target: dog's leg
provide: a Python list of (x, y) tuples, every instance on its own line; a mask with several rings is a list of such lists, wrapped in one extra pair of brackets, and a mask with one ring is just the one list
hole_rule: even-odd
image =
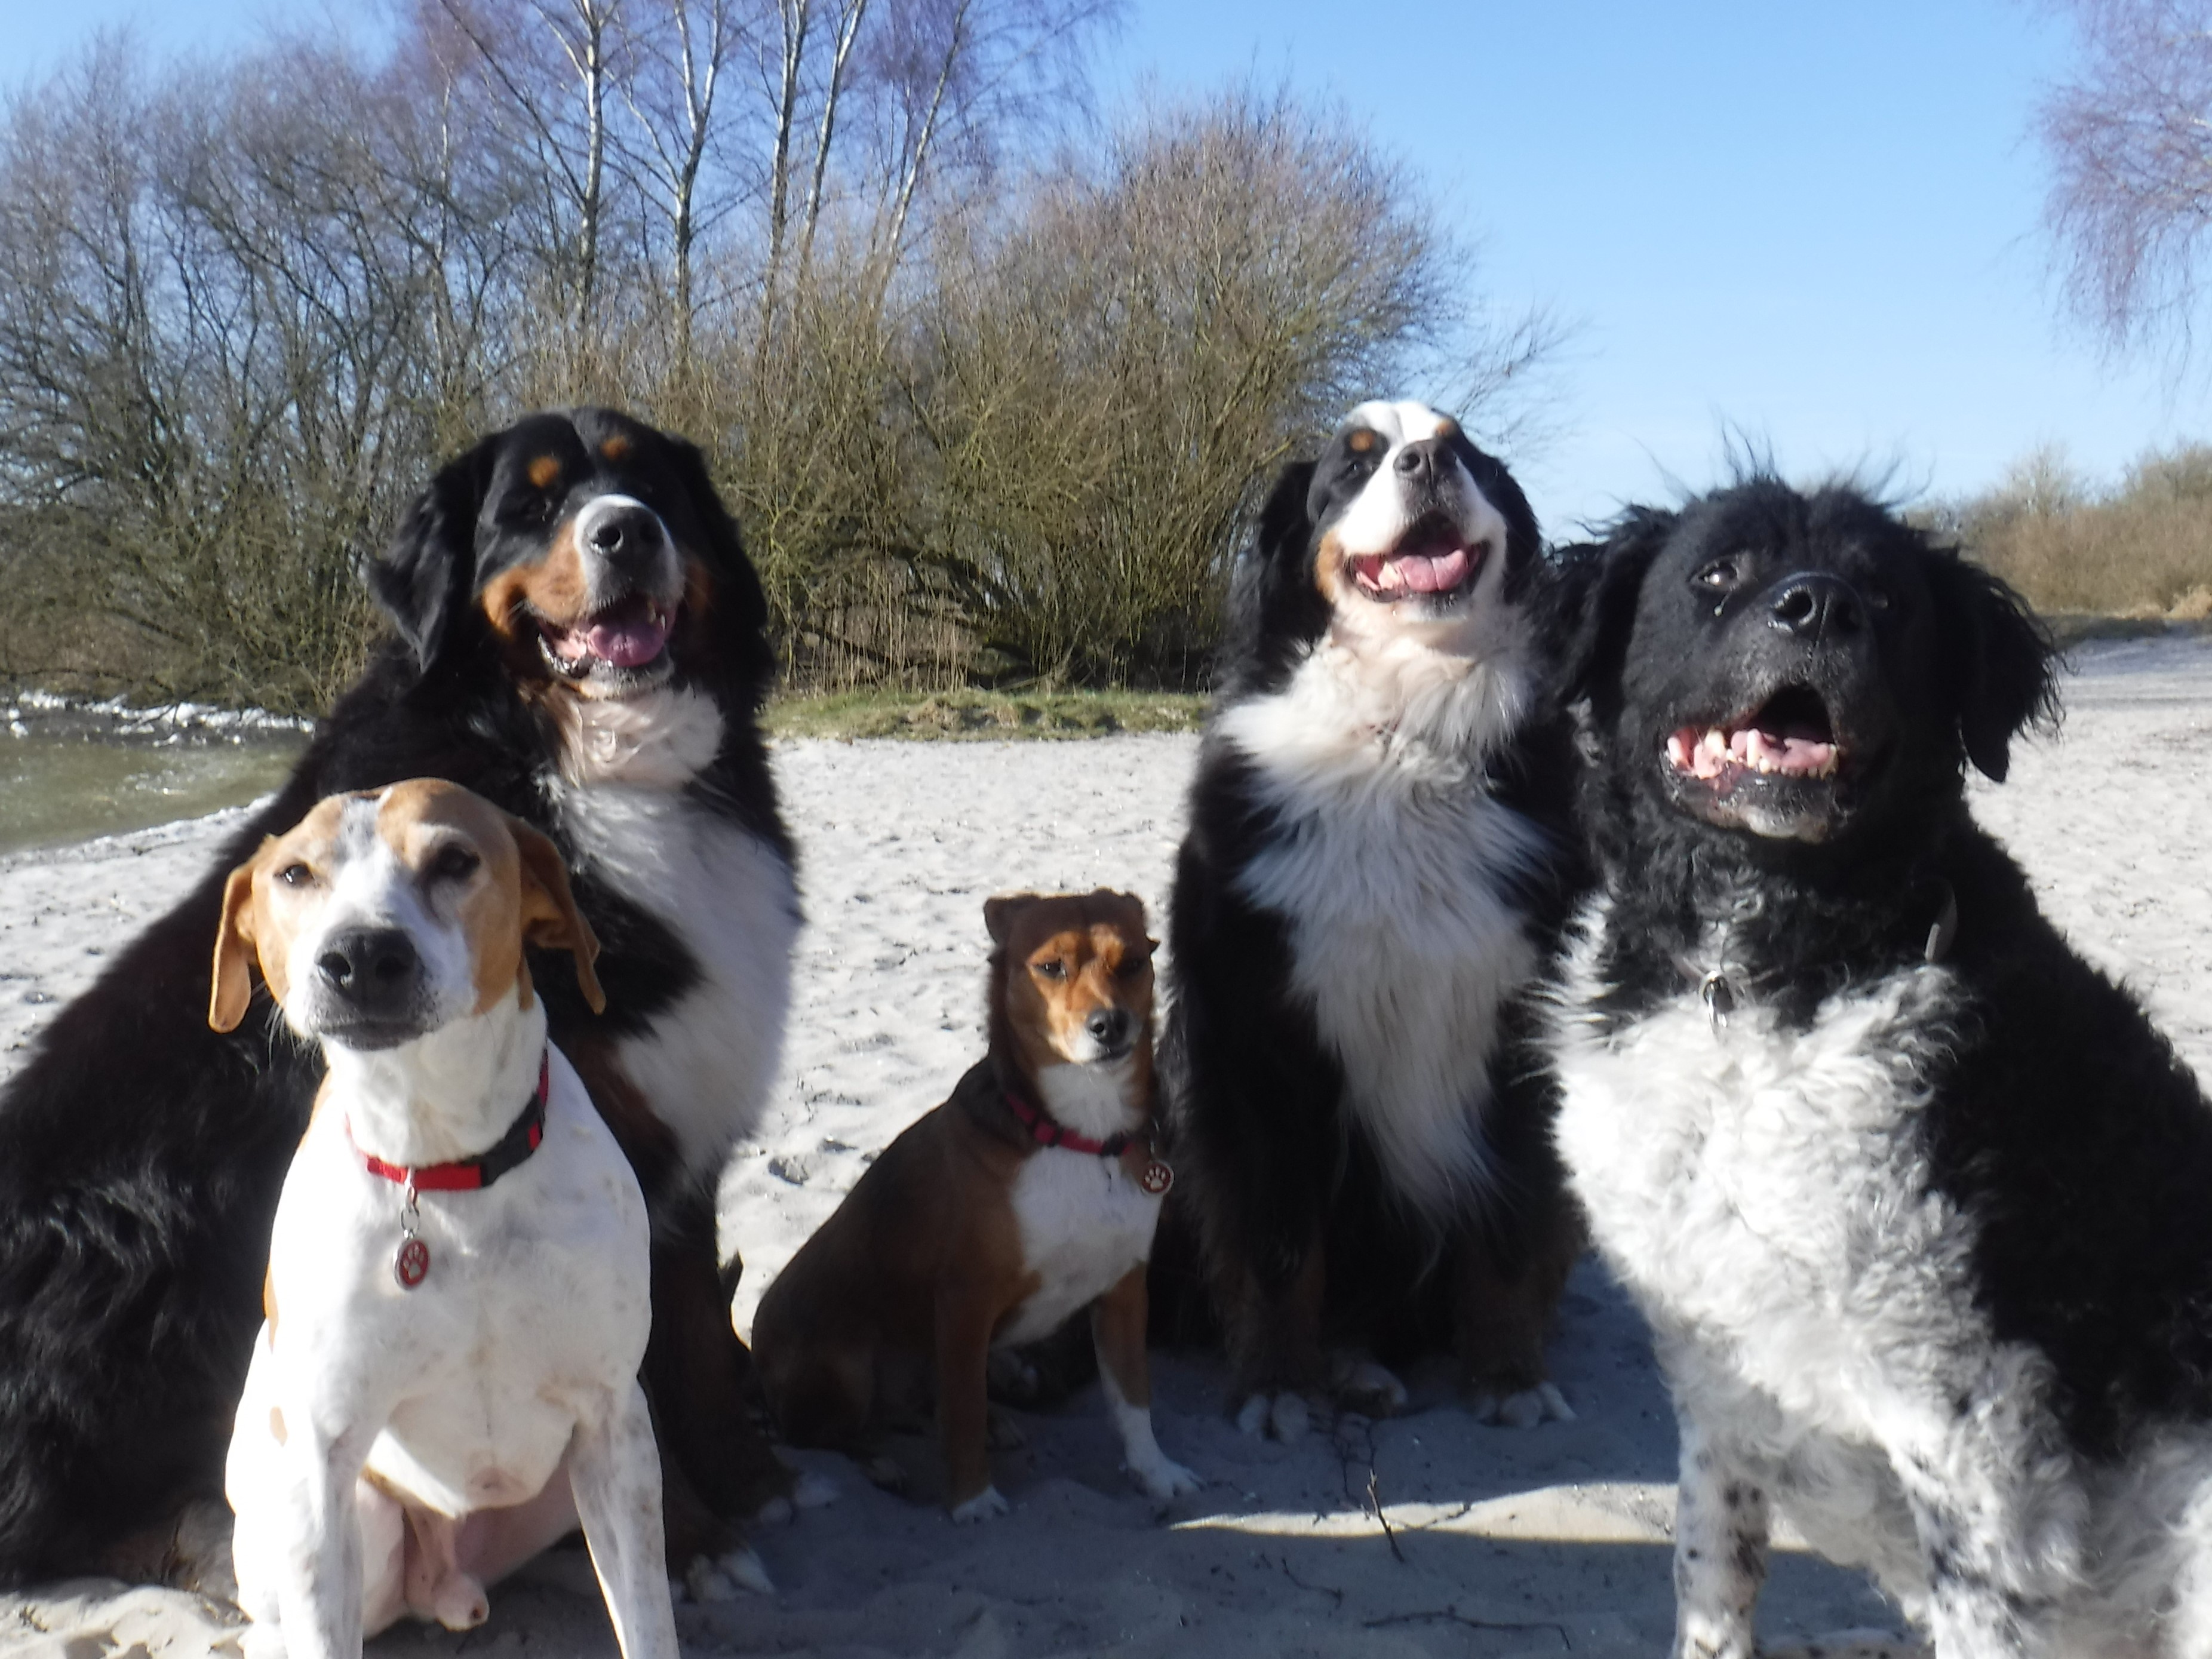
[(939, 1431), (946, 1474), (947, 1500), (954, 1521), (964, 1523), (1006, 1514), (1009, 1505), (992, 1481), (988, 1440), (988, 1371), (989, 1337), (998, 1310), (976, 1286), (955, 1285), (939, 1287), (934, 1332)]
[(1480, 1227), (1470, 1227), (1458, 1245), (1455, 1288), (1455, 1347), (1472, 1411), (1483, 1421), (1516, 1428), (1533, 1427), (1546, 1421), (1571, 1421), (1575, 1415), (1560, 1392), (1547, 1378), (1544, 1351), (1558, 1303), (1582, 1240), (1572, 1211), (1562, 1195), (1547, 1207), (1552, 1212), (1522, 1223), (1514, 1239), (1500, 1240)]
[(677, 1659), (678, 1647), (663, 1538), (659, 1466), (649, 1413), (641, 1387), (632, 1383), (611, 1392), (597, 1419), (579, 1422), (569, 1450), (569, 1479), (577, 1509), (623, 1659)]
[(1202, 1484), (1190, 1470), (1166, 1457), (1157, 1443), (1151, 1417), (1148, 1362), (1146, 1267), (1141, 1263), (1092, 1304), (1091, 1322), (1104, 1398), (1123, 1444), (1126, 1467), (1148, 1495), (1162, 1502), (1195, 1490)]
[(434, 1620), (449, 1631), (467, 1631), (482, 1624), (489, 1615), (489, 1603), (483, 1583), (462, 1567), (457, 1558), (457, 1541), (463, 1522), (412, 1505), (405, 1510), (409, 1539), (405, 1563), (405, 1598), (409, 1610), (422, 1619)]
[(1674, 1573), (1677, 1600), (1677, 1629), (1673, 1659), (1753, 1659), (1753, 1609), (1766, 1575), (1771, 1517), (1768, 1498), (1763, 1487), (1732, 1459), (1724, 1443), (1686, 1412), (1680, 1415), (1680, 1468)]
[(2031, 1441), (2006, 1435), (2002, 1442), (1984, 1432), (1956, 1435), (1934, 1456), (1892, 1444), (1892, 1462), (1905, 1489), (1929, 1579), (1925, 1619), (1937, 1659), (2016, 1659), (2048, 1651), (2041, 1626), (2077, 1553), (2067, 1531), (2035, 1524), (2035, 1505), (2027, 1487), (2037, 1450)]
[(1326, 1285), (1326, 1253), (1318, 1237), (1312, 1237), (1279, 1289), (1267, 1286), (1257, 1272), (1244, 1271), (1233, 1297), (1228, 1298), (1227, 1336), (1234, 1376), (1231, 1397), (1239, 1401), (1236, 1419), (1243, 1432), (1255, 1437), (1268, 1434), (1287, 1443), (1301, 1438), (1310, 1425), (1304, 1393), (1324, 1381), (1319, 1332)]
[(360, 1528), (356, 1523), (356, 1487), (374, 1431), (355, 1428), (332, 1438), (314, 1432), (314, 1413), (303, 1407), (284, 1413), (289, 1428), (279, 1494), (269, 1508), (272, 1525), (267, 1535), (284, 1541), (270, 1564), (276, 1595), (283, 1650), (289, 1659), (357, 1659), (362, 1649), (364, 1585)]

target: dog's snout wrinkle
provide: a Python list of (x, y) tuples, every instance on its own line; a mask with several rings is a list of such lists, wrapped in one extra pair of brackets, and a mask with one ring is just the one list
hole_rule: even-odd
[(1770, 602), (1769, 620), (1775, 629), (1818, 644), (1831, 635), (1856, 632), (1864, 625), (1864, 607), (1854, 587), (1838, 577), (1814, 573), (1801, 573), (1784, 579), (1773, 592)]

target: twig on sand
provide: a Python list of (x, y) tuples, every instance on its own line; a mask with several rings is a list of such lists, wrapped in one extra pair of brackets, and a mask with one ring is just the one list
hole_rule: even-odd
[[(1343, 1492), (1347, 1501), (1354, 1502), (1377, 1521), (1393, 1558), (1401, 1565), (1409, 1565), (1388, 1516), (1380, 1493), (1378, 1472), (1376, 1467), (1372, 1425), (1365, 1419), (1347, 1416), (1338, 1420), (1336, 1437)], [(1352, 1481), (1355, 1466), (1364, 1468), (1364, 1489), (1355, 1492)], [(1364, 1448), (1352, 1442), (1356, 1433)]]
[(1526, 1622), (1485, 1620), (1461, 1613), (1455, 1607), (1442, 1609), (1393, 1613), (1364, 1620), (1362, 1628), (1373, 1629), (1426, 1622), (1449, 1621), (1468, 1629), (1509, 1632), (1549, 1632), (1559, 1637), (1564, 1650), (1572, 1651), (1572, 1642), (1565, 1626), (1551, 1621)]

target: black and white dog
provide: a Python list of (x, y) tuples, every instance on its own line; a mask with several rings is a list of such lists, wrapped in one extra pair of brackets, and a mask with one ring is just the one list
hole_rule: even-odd
[(1509, 472), (1444, 416), (1418, 404), (1372, 402), (1352, 410), (1317, 461), (1289, 466), (1264, 508), (1256, 545), (1234, 581), (1223, 682), (1202, 744), (1170, 907), (1174, 995), (1167, 1047), (1180, 1227), (1195, 1234), (1232, 1360), (1242, 1426), (1291, 1438), (1307, 1425), (1306, 1395), (1323, 1389), (1386, 1409), (1405, 1399), (1400, 1382), (1374, 1362), (1455, 1348), (1483, 1414), (1523, 1425), (1570, 1413), (1543, 1374), (1542, 1341), (1580, 1234), (1549, 1143), (1550, 1088), (1525, 1049), (1522, 998), (1571, 900), (1570, 735), (1548, 702), (1542, 562), (1533, 514)]
[(1771, 1516), (1778, 1510), (1831, 1559), (1867, 1567), (1947, 1658), (2212, 1653), (2212, 1115), (2196, 1080), (2130, 995), (2080, 960), (2040, 914), (2021, 872), (1967, 812), (1965, 766), (2002, 780), (2015, 735), (2056, 710), (2047, 639), (2010, 589), (1847, 486), (1802, 493), (1758, 475), (1671, 511), (1637, 510), (1575, 562), (1589, 584), (1575, 667), (1592, 767), (1582, 798), (1603, 875), (1564, 963), (1553, 1052), (1562, 1086), (1559, 1143), (1599, 1243), (1650, 1316), (1681, 1419), (1676, 1655), (1748, 1659)]
[(284, 789), (216, 856), (204, 879), (55, 1019), (0, 1094), (0, 1583), (112, 1568), (158, 1570), (159, 1559), (115, 1560), (135, 1532), (161, 1535), (187, 1498), (216, 1493), (257, 1327), (275, 1205), (322, 1073), (320, 1054), (289, 1037), (265, 994), (232, 1032), (209, 1030), (204, 991), (228, 873), (325, 796), (428, 775), (462, 783), (555, 839), (574, 872), (575, 899), (600, 943), (605, 1012), (586, 1006), (564, 961), (536, 975), (552, 1029), (633, 1165), (653, 1217), (653, 1328), (644, 1374), (667, 1473), (671, 1556), (708, 1595), (759, 1570), (726, 1523), (791, 1484), (748, 1413), (745, 1353), (729, 1322), (730, 1273), (717, 1259), (713, 1188), (729, 1152), (763, 1106), (779, 1060), (799, 908), (792, 858), (756, 715), (773, 671), (762, 587), (694, 447), (608, 410), (538, 414), (484, 438), (440, 471), (410, 508), (369, 577), (397, 631), (328, 715)]

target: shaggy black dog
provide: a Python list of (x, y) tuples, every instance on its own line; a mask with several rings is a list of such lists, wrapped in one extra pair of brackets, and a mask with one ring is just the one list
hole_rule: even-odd
[(786, 1483), (740, 1398), (746, 1358), (729, 1325), (727, 1275), (716, 1262), (712, 1186), (732, 1142), (749, 1127), (775, 1068), (798, 913), (790, 854), (755, 716), (772, 672), (762, 591), (696, 449), (617, 414), (591, 410), (534, 416), (485, 440), (441, 471), (408, 514), (371, 579), (399, 632), (333, 709), (279, 796), (222, 850), (202, 882), (53, 1021), (0, 1096), (0, 1583), (96, 1569), (134, 1534), (165, 1529), (187, 1498), (220, 1493), (223, 1456), (255, 1330), (274, 1205), (320, 1075), (317, 1052), (287, 1037), (264, 990), (234, 1034), (208, 1029), (209, 980), (225, 875), (324, 795), (428, 775), (459, 781), (556, 836), (574, 869), (576, 897), (601, 942), (606, 1014), (595, 1018), (556, 963), (533, 972), (556, 1040), (584, 1075), (638, 1172), (654, 1215), (653, 1329), (646, 1375), (669, 1478), (672, 1559), (736, 1544), (715, 1520), (756, 1507)]
[(2010, 589), (1850, 487), (1801, 492), (1758, 475), (1673, 511), (1632, 511), (1604, 544), (1571, 556), (1585, 596), (1576, 672), (1591, 765), (1582, 799), (1603, 873), (1563, 969), (1553, 1049), (1563, 1091), (1559, 1141), (1600, 1244), (1650, 1317), (1682, 1420), (1678, 1655), (1747, 1656), (1774, 1509), (1832, 1559), (1867, 1565), (1945, 1655), (2201, 1653), (2212, 1647), (2212, 1121), (2197, 1081), (2128, 994), (2080, 960), (2040, 914), (2021, 872), (1968, 813), (1964, 769), (2002, 779), (2014, 735), (2055, 709), (2050, 643)]
[(1576, 878), (1567, 817), (1571, 759), (1565, 720), (1547, 702), (1546, 579), (1534, 517), (1510, 475), (1444, 416), (1415, 404), (1368, 403), (1352, 411), (1317, 462), (1291, 465), (1277, 485), (1234, 587), (1222, 685), (1201, 747), (1170, 908), (1173, 998), (1165, 1052), (1177, 1185), (1170, 1200), (1170, 1239), (1195, 1236), (1233, 1364), (1240, 1420), (1248, 1431), (1297, 1435), (1316, 1391), (1388, 1408), (1406, 1397), (1386, 1363), (1453, 1350), (1483, 1414), (1522, 1425), (1568, 1413), (1543, 1373), (1542, 1340), (1580, 1236), (1548, 1142), (1549, 1090), (1522, 1042), (1523, 994), (1551, 944)]

